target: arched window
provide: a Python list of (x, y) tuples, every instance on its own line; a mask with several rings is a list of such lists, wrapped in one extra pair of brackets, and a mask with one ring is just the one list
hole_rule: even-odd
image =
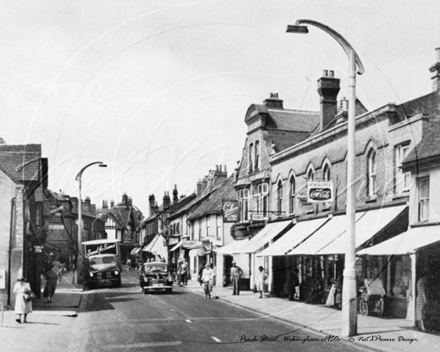
[(259, 158), (260, 154), (259, 149), (259, 141), (256, 141), (255, 144), (255, 155), (254, 170), (258, 170), (259, 168)]
[(282, 181), (280, 180), (277, 185), (277, 207), (278, 215), (282, 215), (282, 204), (283, 188)]
[(330, 181), (331, 177), (330, 170), (330, 166), (329, 164), (325, 164), (323, 171), (323, 181)]
[(374, 149), (372, 149), (368, 152), (367, 157), (367, 197), (370, 197), (375, 195), (376, 188), (376, 153)]
[(293, 175), (290, 177), (289, 184), (289, 212), (290, 214), (294, 213), (295, 209), (295, 191), (296, 193), (295, 186), (295, 179)]
[(252, 143), (249, 146), (249, 158), (248, 162), (249, 166), (249, 173), (253, 171), (253, 151), (254, 153), (253, 147), (254, 147)]
[(309, 169), (307, 173), (307, 181), (313, 181), (315, 176), (315, 173), (312, 167), (310, 168)]

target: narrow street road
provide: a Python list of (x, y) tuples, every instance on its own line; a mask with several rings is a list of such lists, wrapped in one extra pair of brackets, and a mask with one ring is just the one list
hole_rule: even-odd
[[(299, 330), (292, 325), (245, 310), (216, 299), (208, 299), (189, 288), (175, 288), (172, 294), (157, 292), (144, 294), (140, 292), (136, 272), (124, 273), (122, 288), (104, 288), (86, 292), (83, 298), (80, 311), (72, 326), (71, 334), (63, 341), (68, 351), (144, 351), (235, 351), (290, 351), (294, 350), (327, 351), (349, 351), (350, 347), (339, 342), (321, 341), (323, 337)], [(303, 343), (300, 339), (308, 340)]]

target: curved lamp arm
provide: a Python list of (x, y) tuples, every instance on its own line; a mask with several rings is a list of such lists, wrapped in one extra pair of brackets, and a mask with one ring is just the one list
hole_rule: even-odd
[(292, 25), (288, 25), (287, 32), (302, 33), (308, 33), (308, 29), (304, 25), (311, 25), (321, 29), (326, 32), (334, 38), (342, 47), (348, 56), (349, 56), (351, 52), (354, 54), (355, 60), (357, 67), (357, 74), (361, 75), (365, 72), (364, 67), (359, 57), (353, 47), (349, 43), (346, 39), (337, 32), (329, 27), (319, 22), (311, 20), (305, 19), (299, 19), (294, 26)]
[(86, 169), (91, 166), (97, 164), (99, 164), (100, 167), (107, 167), (107, 165), (99, 161), (97, 162), (93, 162), (85, 166), (80, 170), (75, 179), (77, 181), (81, 178), (82, 174), (85, 170)]

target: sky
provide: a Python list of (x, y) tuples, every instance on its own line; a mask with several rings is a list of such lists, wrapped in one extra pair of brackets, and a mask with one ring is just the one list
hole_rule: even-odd
[(124, 193), (133, 198), (133, 203), (147, 216), (149, 195), (154, 193), (160, 205), (165, 190), (171, 193), (176, 184), (180, 195), (195, 192), (197, 181), (218, 165), (225, 165), (230, 175), (241, 158), (247, 130), (244, 120), (249, 105), (262, 103), (273, 91), (284, 101), (284, 108), (319, 111), (317, 82), (324, 69), (333, 70), (341, 82), (340, 99), (347, 94), (347, 55), (335, 40), (318, 28), (310, 26), (308, 35), (287, 34), (286, 26), (301, 18), (321, 22), (343, 35), (355, 49), (365, 66), (365, 73), (357, 78), (357, 96), (370, 111), (391, 102), (401, 103), (429, 93), (432, 89), (429, 68), (436, 61), (435, 48), (440, 47), (440, 2), (436, 0), (383, 0), (254, 0), (250, 1), (132, 0), (2, 0), (0, 14), (0, 136), (9, 144), (41, 143), (43, 156), (49, 158), (49, 189), (78, 197), (77, 173), (86, 165), (96, 161), (107, 163), (107, 168), (92, 166), (82, 173), (83, 197), (88, 196), (100, 207), (103, 200), (120, 202)]

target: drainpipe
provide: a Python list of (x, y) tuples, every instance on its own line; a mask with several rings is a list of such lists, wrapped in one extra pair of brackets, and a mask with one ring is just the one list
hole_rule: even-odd
[(12, 245), (12, 241), (13, 235), (15, 228), (15, 197), (11, 199), (11, 209), (10, 230), (9, 242), (8, 261), (8, 288), (7, 305), (10, 306), (11, 290), (11, 261)]

